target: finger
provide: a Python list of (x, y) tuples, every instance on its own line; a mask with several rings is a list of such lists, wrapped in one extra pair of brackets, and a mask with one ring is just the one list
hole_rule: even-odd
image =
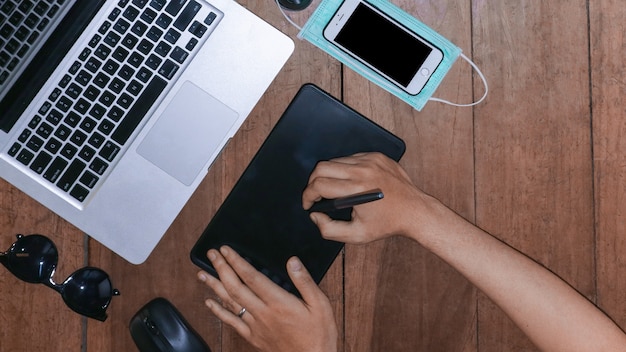
[(287, 263), (287, 269), (289, 276), (305, 302), (309, 305), (314, 306), (316, 305), (321, 297), (326, 297), (302, 263), (297, 257), (291, 257)]
[(318, 227), (322, 236), (326, 239), (340, 242), (357, 244), (366, 242), (363, 237), (364, 230), (360, 223), (351, 221), (334, 220), (324, 213), (311, 213), (310, 218)]
[(220, 250), (221, 253), (235, 272), (255, 297), (264, 303), (277, 298), (282, 299), (281, 295), (284, 294), (284, 290), (279, 287), (266, 276), (261, 273), (249, 263), (228, 246), (223, 246)]
[(238, 303), (230, 296), (221, 282), (216, 278), (204, 272), (198, 273), (198, 278), (202, 281), (213, 290), (213, 291), (219, 298), (222, 303), (222, 305), (229, 309), (232, 312), (239, 312), (243, 306)]
[(205, 304), (218, 319), (235, 329), (240, 335), (246, 339), (252, 334), (248, 325), (244, 320), (239, 318), (239, 317), (223, 307), (215, 301), (210, 299), (205, 300)]
[(224, 289), (221, 293), (226, 295), (226, 298), (238, 303), (239, 307), (234, 307), (237, 311), (243, 307), (252, 310), (256, 309), (262, 306), (262, 302), (256, 294), (242, 282), (237, 273), (231, 266), (220, 252), (214, 249), (208, 251), (208, 256), (217, 272), (219, 277), (219, 280)]
[(314, 203), (324, 198), (331, 199), (358, 193), (363, 192), (366, 188), (352, 180), (346, 179), (317, 178), (311, 182), (303, 192), (302, 199), (302, 204), (304, 209), (309, 209)]

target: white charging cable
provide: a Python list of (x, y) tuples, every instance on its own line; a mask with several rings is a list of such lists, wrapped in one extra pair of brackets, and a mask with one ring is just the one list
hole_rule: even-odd
[(488, 84), (486, 79), (481, 71), (476, 64), (461, 52), (460, 57), (469, 63), (471, 66), (477, 73), (483, 82), (485, 90), (483, 96), (477, 101), (472, 103), (466, 104), (459, 104), (451, 102), (447, 100), (432, 97), (428, 100), (442, 103), (458, 107), (469, 107), (474, 106), (480, 103), (487, 97), (489, 89)]
[(280, 5), (279, 0), (275, 0), (276, 3), (280, 11), (287, 21), (293, 25), (296, 28), (301, 31), (303, 29), (291, 19), (284, 10), (282, 6)]

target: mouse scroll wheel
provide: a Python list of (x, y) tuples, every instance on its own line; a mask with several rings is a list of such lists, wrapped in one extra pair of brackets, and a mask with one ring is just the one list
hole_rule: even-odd
[(143, 320), (144, 323), (148, 329), (152, 334), (157, 335), (159, 334), (159, 332), (158, 328), (154, 322), (147, 317), (146, 316)]

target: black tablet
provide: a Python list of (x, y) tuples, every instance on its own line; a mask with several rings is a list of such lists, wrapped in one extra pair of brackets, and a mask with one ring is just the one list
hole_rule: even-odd
[[(206, 256), (207, 250), (225, 245), (230, 246), (278, 285), (298, 296), (297, 291), (290, 280), (285, 267), (290, 256), (298, 256), (318, 284), (342, 248), (343, 244), (323, 239), (317, 227), (310, 219), (307, 211), (302, 208), (302, 193), (315, 166), (320, 161), (362, 152), (381, 152), (398, 161), (406, 149), (402, 140), (313, 85), (307, 84), (302, 87), (266, 139), (191, 251), (191, 261), (213, 275), (217, 275)], [(345, 209), (333, 216), (346, 220), (350, 217), (351, 209)]]

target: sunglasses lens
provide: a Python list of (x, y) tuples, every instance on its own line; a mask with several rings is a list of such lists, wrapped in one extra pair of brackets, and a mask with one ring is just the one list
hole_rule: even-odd
[(6, 266), (13, 274), (22, 280), (32, 283), (45, 283), (50, 279), (56, 267), (58, 259), (58, 253), (56, 248), (52, 241), (45, 237), (40, 235), (31, 235), (27, 236), (18, 236), (18, 239), (8, 251), (6, 257)]
[(68, 278), (63, 284), (61, 293), (66, 304), (77, 313), (96, 319), (104, 321), (106, 318), (106, 310), (113, 295), (118, 294), (112, 287), (111, 281), (105, 272), (97, 268), (87, 267), (77, 271)]

